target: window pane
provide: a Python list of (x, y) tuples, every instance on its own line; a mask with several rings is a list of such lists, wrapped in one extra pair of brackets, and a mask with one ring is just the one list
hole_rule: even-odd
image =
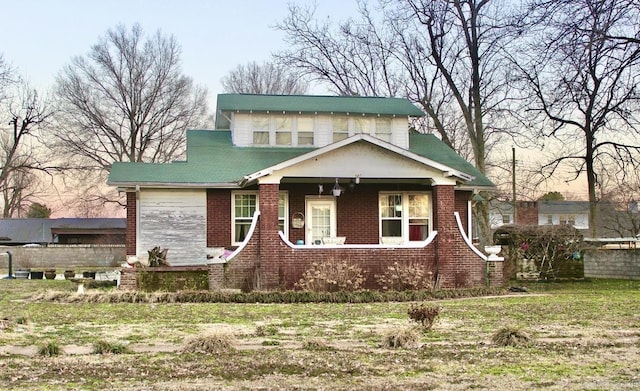
[(269, 132), (258, 132), (254, 131), (253, 134), (253, 144), (256, 145), (268, 145), (269, 143)]
[(313, 117), (301, 116), (302, 117), (298, 117), (297, 126), (297, 128), (299, 132), (313, 132), (314, 128), (314, 124)]
[(314, 136), (313, 132), (299, 132), (298, 135), (298, 145), (313, 145), (314, 143)]
[(276, 132), (276, 145), (291, 145), (291, 132)]
[(366, 118), (354, 118), (354, 129), (355, 133), (370, 133), (370, 120)]
[(276, 117), (275, 120), (275, 130), (278, 131), (291, 131), (292, 125), (292, 123), (291, 118), (287, 117)]
[(387, 236), (398, 237), (402, 236), (402, 220), (382, 220), (382, 236), (387, 237)]
[(235, 194), (235, 218), (252, 218), (254, 213), (256, 209), (256, 204), (257, 196), (254, 194)]
[(429, 217), (429, 197), (424, 194), (413, 194), (409, 196), (409, 217)]
[(235, 236), (234, 241), (237, 242), (241, 242), (245, 239), (251, 225), (251, 221), (250, 220), (248, 221), (240, 221), (236, 222), (235, 227)]
[(380, 204), (381, 216), (384, 218), (398, 218), (402, 217), (402, 196), (398, 194), (394, 194), (390, 195), (382, 195), (380, 198)]
[(409, 219), (409, 241), (421, 241), (425, 240), (428, 236), (429, 232), (429, 219)]
[(268, 131), (269, 129), (269, 116), (263, 115), (252, 115), (252, 130), (256, 131), (257, 130), (264, 130)]

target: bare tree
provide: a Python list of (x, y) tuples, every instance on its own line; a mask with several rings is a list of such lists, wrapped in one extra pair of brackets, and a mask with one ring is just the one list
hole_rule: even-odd
[(0, 193), (2, 197), (2, 218), (19, 216), (22, 209), (37, 195), (39, 182), (39, 173), (50, 173), (57, 168), (49, 164), (50, 160), (39, 143), (41, 131), (48, 123), (53, 113), (34, 90), (12, 70), (4, 73), (5, 87), (2, 91), (2, 97), (0, 109), (0, 115), (7, 120), (0, 123)]
[(531, 3), (527, 17), (534, 27), (527, 46), (518, 55), (517, 64), (526, 82), (522, 89), (530, 94), (525, 97), (526, 111), (533, 123), (537, 123), (542, 135), (560, 141), (561, 146), (555, 157), (545, 165), (549, 176), (557, 172), (560, 167), (570, 167), (576, 180), (582, 173), (586, 175), (590, 208), (589, 224), (591, 236), (596, 237), (598, 224), (598, 186), (609, 173), (602, 167), (609, 167), (614, 160), (623, 171), (631, 167), (637, 168), (640, 149), (637, 138), (640, 134), (638, 110), (640, 71), (640, 43), (616, 38), (631, 32), (630, 36), (637, 36), (640, 17), (637, 0), (536, 0)]
[(307, 84), (300, 76), (290, 71), (290, 69), (272, 62), (266, 62), (261, 65), (255, 62), (250, 62), (245, 65), (239, 65), (220, 80), (225, 93), (233, 93), (268, 94), (297, 95), (305, 94), (307, 90)]
[[(329, 85), (338, 94), (351, 95), (404, 96), (416, 103), (426, 112), (427, 119), (422, 130), (436, 132), (444, 142), (472, 160), (481, 172), (486, 173), (487, 147), (498, 140), (498, 132), (507, 130), (497, 127), (501, 122), (508, 89), (504, 50), (510, 41), (510, 25), (506, 22), (508, 9), (505, 3), (473, 0), (410, 0), (406, 1), (382, 1), (380, 12), (372, 12), (364, 2), (360, 3), (360, 19), (343, 21), (336, 28), (329, 22), (318, 22), (314, 15), (315, 10), (291, 5), (288, 17), (277, 26), (284, 32), (291, 49), (277, 55), (279, 60)], [(483, 244), (489, 241), (488, 203), (479, 203), (476, 210)]]
[(90, 51), (86, 56), (75, 57), (58, 75), (56, 91), (59, 103), (60, 117), (60, 131), (55, 133), (57, 151), (75, 163), (76, 167), (108, 170), (113, 162), (120, 161), (143, 162), (169, 162), (184, 154), (184, 136), (186, 128), (200, 126), (206, 115), (206, 89), (195, 86), (191, 79), (181, 74), (180, 61), (180, 48), (174, 37), (166, 37), (159, 31), (145, 39), (142, 28), (136, 24), (129, 30), (121, 25), (109, 30)]

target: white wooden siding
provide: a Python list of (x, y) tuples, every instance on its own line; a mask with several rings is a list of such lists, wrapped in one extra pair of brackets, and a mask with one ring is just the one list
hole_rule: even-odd
[(405, 116), (401, 118), (393, 118), (391, 128), (392, 126), (392, 144), (404, 149), (409, 149), (409, 139), (408, 120)]
[(253, 137), (251, 129), (251, 115), (243, 113), (238, 113), (233, 115), (233, 122), (231, 128), (233, 133), (233, 137), (234, 145), (241, 146), (251, 146), (253, 142)]
[(137, 257), (147, 257), (147, 251), (156, 246), (169, 249), (167, 259), (171, 265), (196, 265), (206, 263), (206, 190), (144, 190), (140, 192), (139, 207), (137, 250)]

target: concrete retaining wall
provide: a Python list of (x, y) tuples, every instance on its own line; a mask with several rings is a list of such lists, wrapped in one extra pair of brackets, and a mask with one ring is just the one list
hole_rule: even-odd
[(124, 245), (56, 245), (52, 246), (31, 248), (29, 247), (20, 247), (0, 246), (0, 275), (8, 269), (8, 257), (5, 252), (10, 251), (12, 255), (12, 259), (13, 269), (27, 267), (33, 269), (42, 269), (49, 268), (64, 269), (81, 267), (98, 268), (111, 268), (120, 266), (126, 259)]
[(588, 278), (609, 278), (632, 279), (640, 279), (640, 249), (598, 249), (596, 250), (587, 250), (584, 254), (584, 276)]

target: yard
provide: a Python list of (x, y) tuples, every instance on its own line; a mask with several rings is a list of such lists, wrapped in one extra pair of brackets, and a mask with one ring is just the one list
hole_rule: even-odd
[[(0, 389), (41, 390), (74, 389), (152, 390), (251, 389), (330, 389), (427, 390), (506, 389), (609, 390), (640, 389), (640, 281), (586, 281), (570, 283), (528, 283), (529, 292), (504, 296), (436, 301), (442, 310), (431, 331), (420, 333), (419, 346), (395, 349), (380, 347), (386, 336), (397, 334), (412, 326), (407, 314), (410, 303), (398, 302), (366, 304), (300, 304), (68, 303), (46, 300), (45, 290), (74, 292), (75, 286), (67, 281), (0, 280)], [(212, 335), (231, 343), (231, 347), (222, 347), (214, 354), (188, 352), (183, 349), (194, 337)], [(528, 333), (531, 341), (519, 346), (499, 346), (492, 342), (493, 334), (504, 326)], [(93, 352), (98, 341), (127, 348), (123, 354), (99, 354)], [(60, 355), (42, 356), (38, 354), (39, 347), (49, 342), (61, 349)]]

